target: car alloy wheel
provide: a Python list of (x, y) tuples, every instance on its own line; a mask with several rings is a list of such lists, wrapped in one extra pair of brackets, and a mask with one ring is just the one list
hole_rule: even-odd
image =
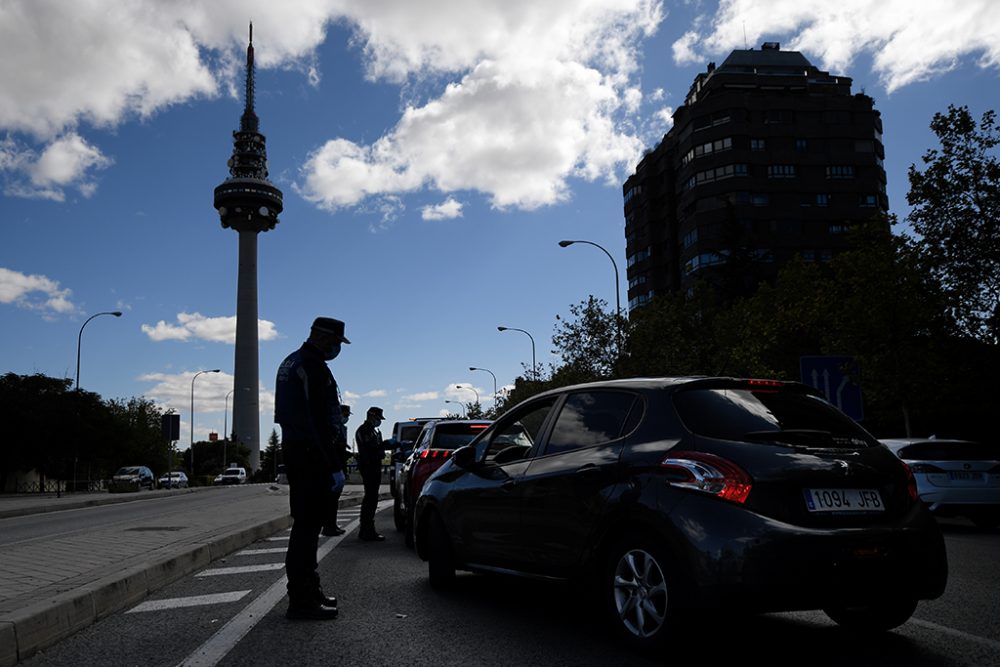
[(403, 532), (406, 528), (406, 517), (402, 507), (402, 502), (398, 495), (394, 498), (393, 507), (393, 513), (394, 525), (397, 532)]
[(622, 542), (611, 554), (606, 581), (606, 593), (609, 611), (620, 635), (636, 648), (650, 648), (658, 644), (667, 634), (667, 628), (672, 625), (676, 603), (671, 594), (669, 562), (658, 549), (641, 545), (634, 540)]
[(435, 511), (431, 511), (428, 517), (427, 537), (428, 541), (428, 573), (431, 586), (436, 589), (446, 589), (453, 583), (455, 576), (455, 563), (451, 543), (441, 516)]

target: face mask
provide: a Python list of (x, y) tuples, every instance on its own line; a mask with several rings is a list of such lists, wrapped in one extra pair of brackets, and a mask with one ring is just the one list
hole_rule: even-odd
[(324, 358), (326, 361), (330, 361), (336, 358), (339, 354), (341, 350), (341, 343), (337, 342), (324, 352)]

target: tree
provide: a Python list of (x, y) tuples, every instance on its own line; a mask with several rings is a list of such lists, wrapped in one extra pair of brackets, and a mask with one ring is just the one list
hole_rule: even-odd
[(276, 478), (277, 472), (277, 467), (282, 461), (280, 442), (276, 429), (272, 428), (272, 431), (268, 439), (267, 446), (261, 456), (260, 469), (254, 473), (255, 481), (272, 481)]
[(995, 151), (1000, 139), (994, 111), (986, 111), (977, 124), (968, 108), (949, 105), (947, 114), (936, 113), (930, 126), (940, 141), (940, 149), (929, 149), (921, 158), (926, 168), (920, 172), (914, 164), (909, 169), (910, 190), (906, 199), (913, 208), (909, 217), (915, 231), (920, 234), (933, 271), (949, 297), (949, 306), (963, 333), (985, 341), (997, 342), (1000, 337), (1000, 195), (1000, 166)]
[(576, 370), (581, 378), (589, 380), (603, 379), (613, 377), (618, 359), (618, 348), (617, 337), (619, 322), (616, 314), (607, 308), (607, 302), (591, 295), (583, 302), (570, 306), (571, 320), (557, 315), (556, 332), (552, 340), (565, 365)]

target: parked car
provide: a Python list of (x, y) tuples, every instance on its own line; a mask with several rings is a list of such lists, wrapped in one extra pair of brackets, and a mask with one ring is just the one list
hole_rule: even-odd
[(245, 468), (241, 467), (229, 467), (213, 480), (213, 485), (220, 485), (243, 484), (247, 482), (247, 474)]
[(943, 536), (920, 498), (908, 467), (859, 425), (827, 402), (817, 390), (799, 383), (725, 378), (646, 378), (592, 383), (546, 391), (514, 407), (469, 445), (456, 451), (424, 485), (413, 514), (417, 554), (428, 563), (429, 583), (438, 588), (453, 584), (456, 570), (510, 573), (534, 578), (575, 579), (592, 583), (606, 620), (625, 641), (640, 649), (654, 649), (669, 640), (681, 641), (676, 624), (692, 610), (764, 612), (821, 609), (838, 624), (866, 632), (890, 630), (909, 619), (920, 600), (938, 598), (946, 587), (947, 565)]
[(397, 530), (405, 532), (405, 541), (408, 546), (412, 546), (412, 533), (409, 529), (412, 524), (412, 515), (416, 499), (428, 477), (444, 463), (453, 451), (469, 443), (493, 422), (487, 420), (434, 420), (425, 424), (418, 437), (410, 454), (403, 465), (397, 479), (397, 492), (394, 498), (394, 523)]
[(440, 418), (413, 418), (409, 420), (395, 423), (390, 440), (392, 445), (391, 462), (388, 473), (389, 477), (388, 481), (391, 495), (395, 499), (397, 492), (397, 480), (402, 467), (412, 451), (415, 442), (424, 425), (431, 421), (435, 421)]
[(157, 482), (160, 488), (189, 488), (188, 479), (185, 473), (180, 471), (175, 471), (163, 474)]
[(120, 468), (113, 476), (109, 484), (109, 492), (121, 492), (138, 491), (144, 488), (151, 490), (155, 488), (156, 483), (155, 478), (150, 468), (143, 466), (126, 466)]
[(1000, 525), (1000, 447), (969, 440), (925, 438), (882, 439), (887, 447), (908, 465), (914, 476), (919, 496), (932, 512), (942, 516), (965, 516), (981, 528), (992, 528)]

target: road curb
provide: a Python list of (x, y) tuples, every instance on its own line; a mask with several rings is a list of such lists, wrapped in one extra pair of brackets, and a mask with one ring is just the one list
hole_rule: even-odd
[[(208, 542), (185, 545), (180, 552), (130, 568), (26, 607), (0, 615), (0, 667), (10, 667), (81, 630), (102, 618), (134, 604), (159, 589), (208, 565), (212, 562), (238, 549), (291, 526), (291, 516), (287, 514), (255, 524), (241, 527), (223, 534)], [(361, 503), (361, 496), (340, 499), (339, 507), (351, 507)], [(389, 493), (380, 493), (379, 500), (390, 497)]]

